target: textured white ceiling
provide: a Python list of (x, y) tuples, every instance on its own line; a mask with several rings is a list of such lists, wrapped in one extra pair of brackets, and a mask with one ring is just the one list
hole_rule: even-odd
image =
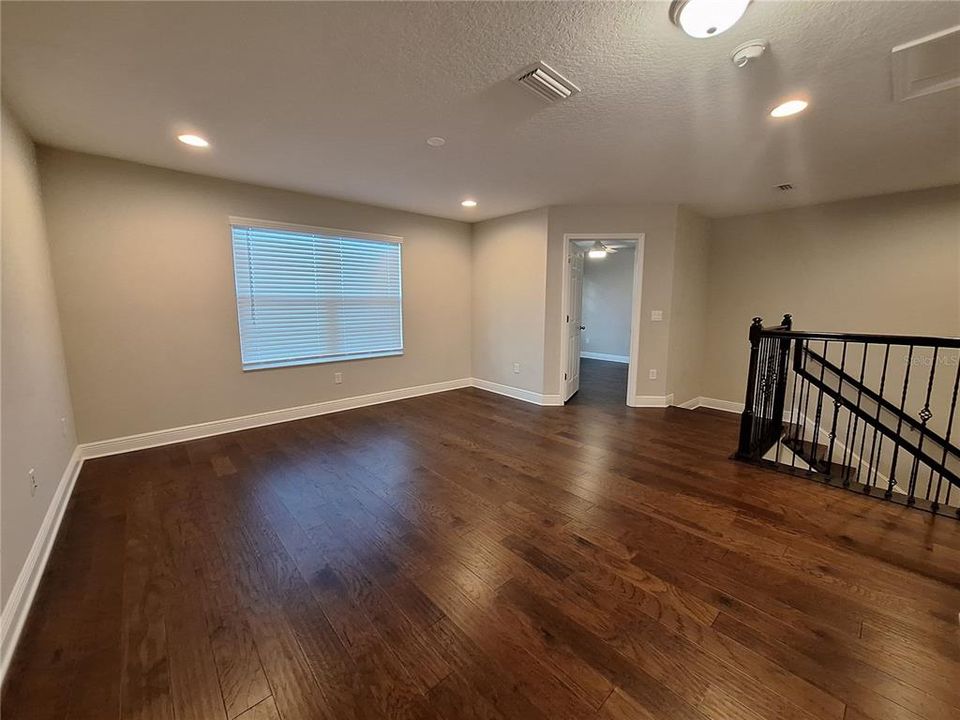
[[(2, 3), (2, 89), (35, 138), (44, 143), (189, 171), (463, 219), (482, 219), (549, 204), (587, 203), (682, 202), (715, 216), (960, 182), (960, 88), (898, 104), (891, 97), (890, 51), (893, 46), (960, 23), (958, 2), (772, 2), (759, 0), (730, 32), (707, 40), (690, 39), (669, 23), (666, 3), (81, 3)], [(552, 106), (508, 81), (517, 71), (540, 58), (570, 77), (584, 92)], [(758, 36), (770, 40), (770, 52), (756, 64), (737, 70), (728, 58), (735, 45)], [(798, 94), (809, 96), (811, 108), (800, 116), (775, 121), (766, 114), (779, 100)], [(190, 150), (173, 139), (177, 130), (206, 134), (214, 145), (207, 153)], [(447, 146), (435, 150), (424, 143), (432, 134), (447, 137)], [(480, 202), (472, 211), (458, 205), (468, 195)], [(779, 194), (772, 185), (791, 182), (797, 190)]]

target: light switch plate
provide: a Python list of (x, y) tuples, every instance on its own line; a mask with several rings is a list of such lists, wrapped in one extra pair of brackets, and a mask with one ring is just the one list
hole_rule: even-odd
[(652, 310), (651, 313), (651, 321), (663, 321), (663, 310)]

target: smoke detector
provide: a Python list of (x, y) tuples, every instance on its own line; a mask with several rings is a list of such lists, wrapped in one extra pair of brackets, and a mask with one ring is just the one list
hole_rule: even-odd
[(743, 68), (751, 61), (760, 58), (768, 48), (769, 44), (766, 40), (752, 40), (741, 44), (734, 49), (731, 55), (731, 59), (735, 66), (739, 68)]
[(580, 88), (544, 62), (541, 61), (527, 68), (515, 78), (517, 83), (549, 102), (554, 102), (566, 99), (580, 92)]

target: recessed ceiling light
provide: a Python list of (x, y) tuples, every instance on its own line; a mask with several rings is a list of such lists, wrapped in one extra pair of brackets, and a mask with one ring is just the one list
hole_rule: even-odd
[(709, 38), (720, 34), (732, 27), (744, 14), (750, 0), (673, 0), (669, 10), (670, 20), (693, 38)]
[(807, 101), (795, 99), (784, 102), (773, 109), (770, 113), (771, 116), (777, 118), (790, 116), (801, 112), (809, 106)]
[(477, 201), (470, 199), (466, 199), (461, 202), (462, 206), (466, 208), (472, 208), (477, 206)]
[(434, 147), (439, 147), (444, 146), (446, 142), (445, 138), (437, 136), (434, 136), (427, 138), (426, 142), (429, 146)]
[(178, 140), (183, 143), (194, 147), (203, 148), (209, 147), (209, 142), (204, 138), (200, 136), (192, 134), (182, 134), (178, 136)]

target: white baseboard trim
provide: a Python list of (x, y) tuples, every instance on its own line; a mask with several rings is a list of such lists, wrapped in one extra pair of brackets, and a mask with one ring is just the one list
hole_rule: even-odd
[(472, 378), (459, 379), (351, 397), (236, 417), (88, 443), (80, 445), (83, 458), (92, 458), (129, 452), (263, 426), (353, 409), (472, 386)]
[(665, 408), (673, 405), (674, 394), (669, 394), (664, 396), (635, 396), (629, 400), (627, 404), (631, 407), (646, 408)]
[(698, 396), (679, 405), (679, 408), (693, 410), (699, 408), (705, 408), (718, 410), (733, 413), (742, 413), (744, 408), (743, 403), (717, 399), (702, 396)]
[(79, 445), (74, 451), (60, 480), (23, 567), (3, 609), (0, 619), (0, 684), (4, 679), (42, 577), (83, 462), (81, 450)]
[(625, 356), (612, 354), (581, 351), (580, 356), (582, 358), (592, 359), (620, 363), (625, 364), (629, 364), (629, 356)]
[(543, 394), (478, 378), (473, 378), (472, 383), (473, 387), (527, 402), (543, 406), (560, 406), (564, 404), (560, 395), (551, 395)]

